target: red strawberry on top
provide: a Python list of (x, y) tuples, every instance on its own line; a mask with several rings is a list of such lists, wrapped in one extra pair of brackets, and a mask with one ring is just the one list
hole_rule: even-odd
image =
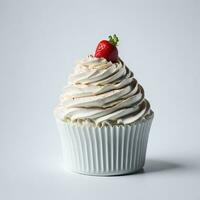
[(118, 37), (114, 34), (113, 36), (109, 36), (109, 40), (104, 40), (100, 41), (96, 49), (95, 56), (95, 57), (100, 58), (104, 57), (107, 61), (116, 62), (117, 62), (118, 58), (118, 51), (116, 45), (117, 47), (117, 42), (119, 41)]

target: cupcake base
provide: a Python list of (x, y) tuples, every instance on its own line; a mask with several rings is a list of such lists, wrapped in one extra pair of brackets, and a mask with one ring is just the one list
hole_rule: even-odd
[(127, 171), (127, 170), (115, 172), (101, 173), (84, 173), (77, 171), (68, 171), (71, 172), (82, 175), (93, 176), (105, 176), (103, 177), (112, 176), (120, 176), (133, 174), (140, 173), (138, 172), (142, 171), (143, 168), (138, 169), (140, 170), (132, 171), (133, 170)]
[(126, 125), (112, 126), (96, 127), (76, 125), (62, 121), (57, 118), (57, 123), (59, 130), (61, 138), (63, 152), (63, 156), (66, 169), (69, 171), (87, 175), (102, 176), (110, 176), (128, 174), (135, 173), (139, 171), (143, 168), (145, 161), (147, 145), (150, 128), (152, 122), (153, 116), (153, 112), (144, 119), (138, 121), (134, 123)]

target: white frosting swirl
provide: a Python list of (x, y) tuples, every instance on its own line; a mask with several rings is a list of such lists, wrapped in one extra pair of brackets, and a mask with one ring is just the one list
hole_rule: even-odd
[(68, 84), (65, 88), (63, 93), (60, 98), (60, 101), (55, 110), (56, 116), (63, 121), (67, 121), (83, 123), (91, 123), (98, 126), (121, 124), (128, 124), (145, 117), (150, 111), (150, 106), (148, 102), (144, 97), (144, 91), (141, 85), (139, 85), (136, 79), (135, 80), (133, 74), (120, 59), (117, 63), (108, 62), (105, 58), (96, 58), (92, 56), (88, 56), (87, 58), (80, 61), (76, 66), (74, 73), (70, 77)]

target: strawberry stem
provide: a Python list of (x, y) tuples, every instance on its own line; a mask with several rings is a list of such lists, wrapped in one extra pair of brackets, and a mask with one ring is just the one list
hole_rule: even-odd
[(112, 45), (117, 46), (117, 44), (119, 40), (117, 36), (116, 35), (115, 33), (113, 36), (109, 35), (108, 39), (109, 37), (109, 41)]

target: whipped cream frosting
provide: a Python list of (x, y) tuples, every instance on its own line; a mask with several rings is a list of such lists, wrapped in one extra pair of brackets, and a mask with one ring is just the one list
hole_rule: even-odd
[(82, 124), (86, 123), (93, 124), (97, 126), (123, 124), (129, 124), (145, 117), (150, 113), (150, 104), (144, 97), (144, 91), (141, 85), (138, 83), (133, 74), (123, 62), (120, 58), (117, 63), (108, 62), (105, 58), (97, 58), (89, 55), (88, 57), (78, 62), (73, 73), (70, 75), (68, 83), (64, 89), (64, 93), (60, 97), (59, 103), (56, 107), (55, 112), (56, 116), (63, 121), (78, 122)]

